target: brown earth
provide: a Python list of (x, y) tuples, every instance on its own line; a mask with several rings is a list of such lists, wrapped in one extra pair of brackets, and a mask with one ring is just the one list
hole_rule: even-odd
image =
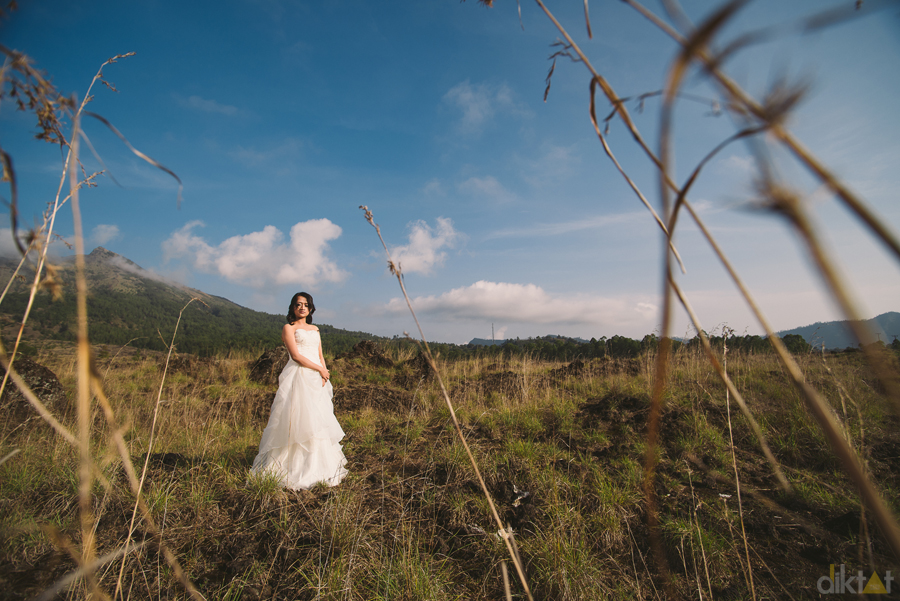
[[(71, 408), (65, 391), (56, 375), (49, 369), (35, 362), (27, 357), (20, 356), (15, 359), (13, 366), (14, 371), (19, 374), (38, 399), (53, 413), (57, 415), (66, 415)], [(36, 411), (11, 379), (7, 383), (0, 401), (0, 412), (10, 420), (19, 421), (38, 416)], [(6, 370), (0, 367), (0, 378), (6, 375)]]

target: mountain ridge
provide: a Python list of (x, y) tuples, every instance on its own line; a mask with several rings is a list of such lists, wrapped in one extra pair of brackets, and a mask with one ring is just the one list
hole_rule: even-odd
[[(820, 322), (787, 330), (776, 332), (781, 337), (792, 334), (801, 335), (808, 343), (817, 348), (824, 348), (831, 350), (858, 347), (858, 342), (849, 326), (850, 320)], [(861, 342), (865, 344), (875, 343), (880, 341), (888, 345), (892, 344), (893, 340), (900, 338), (900, 312), (887, 312), (872, 318), (862, 321), (870, 333), (869, 337)]]
[[(179, 351), (201, 355), (210, 355), (235, 349), (259, 350), (281, 345), (281, 330), (286, 317), (243, 307), (226, 298), (209, 294), (169, 280), (145, 269), (125, 257), (100, 246), (85, 256), (85, 275), (88, 285), (88, 313), (90, 337), (93, 343), (126, 345), (160, 351), (167, 349), (162, 338), (170, 339), (180, 312), (182, 316), (175, 342)], [(71, 341), (75, 339), (75, 256), (58, 260), (45, 280), (52, 279), (49, 288), (58, 287), (63, 296), (56, 301), (44, 290), (36, 295), (26, 329), (27, 339), (50, 339)], [(14, 338), (28, 301), (31, 277), (20, 277), (13, 282), (0, 308), (0, 332), (7, 341)], [(317, 324), (329, 353), (348, 351), (359, 340), (378, 340), (382, 338), (363, 332), (353, 332), (325, 324)], [(7, 259), (0, 259), (0, 281), (9, 281), (17, 263)], [(187, 311), (181, 312), (192, 298), (199, 298)]]

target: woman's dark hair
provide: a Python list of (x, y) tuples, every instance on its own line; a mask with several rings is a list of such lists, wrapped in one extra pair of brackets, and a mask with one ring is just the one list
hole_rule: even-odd
[(287, 321), (290, 325), (297, 321), (294, 311), (298, 298), (304, 297), (308, 305), (308, 314), (306, 318), (306, 324), (312, 324), (312, 316), (315, 311), (315, 308), (312, 296), (305, 292), (297, 292), (292, 298), (288, 310), (287, 317)]

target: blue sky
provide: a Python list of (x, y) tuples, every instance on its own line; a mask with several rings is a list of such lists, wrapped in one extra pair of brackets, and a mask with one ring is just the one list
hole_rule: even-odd
[[(63, 92), (81, 98), (100, 64), (114, 54), (137, 53), (103, 70), (118, 92), (95, 86), (91, 110), (106, 117), (138, 148), (176, 172), (184, 182), (184, 201), (177, 209), (175, 181), (136, 158), (99, 122), (85, 122), (87, 134), (112, 176), (81, 195), (88, 251), (99, 244), (164, 277), (266, 312), (281, 313), (294, 291), (313, 293), (319, 322), (390, 336), (415, 329), (386, 264), (380, 242), (357, 206), (368, 205), (405, 272), (406, 283), (429, 339), (463, 343), (476, 336), (523, 337), (550, 334), (641, 337), (659, 326), (661, 236), (651, 217), (604, 154), (588, 119), (589, 77), (583, 65), (559, 59), (546, 103), (542, 97), (557, 31), (536, 5), (523, 0), (521, 26), (515, 2), (499, 0), (492, 9), (454, 0), (407, 2), (236, 0), (184, 2), (81, 2), (26, 0), (0, 27), (3, 44), (29, 54)], [(867, 1), (856, 19), (807, 35), (785, 26), (774, 40), (742, 51), (725, 66), (733, 78), (759, 99), (781, 78), (809, 84), (809, 92), (788, 125), (794, 133), (868, 202), (895, 233), (900, 229), (900, 117), (900, 7)], [(707, 167), (690, 196), (778, 330), (840, 318), (788, 226), (776, 216), (752, 208), (754, 162), (747, 146), (735, 143)], [(673, 42), (622, 2), (590, 3), (594, 40), (587, 40), (581, 1), (549, 6), (621, 97), (659, 90), (678, 49)], [(805, 196), (866, 317), (900, 309), (898, 265), (849, 214), (782, 151), (772, 155), (784, 179)], [(697, 230), (683, 218), (675, 239), (688, 271), (678, 277), (708, 331), (725, 324), (739, 332), (761, 332)], [(58, 148), (33, 140), (34, 121), (5, 105), (0, 108), (0, 142), (16, 161), (24, 223), (32, 224), (55, 194), (61, 162)], [(694, 163), (736, 129), (729, 115), (711, 115), (710, 105), (683, 99), (676, 109), (675, 142), (678, 181), (683, 181)], [(785, 25), (824, 6), (853, 6), (853, 2), (758, 0), (743, 8), (717, 41), (720, 46), (741, 32), (771, 24)], [(658, 209), (657, 181), (649, 163), (619, 121), (611, 124), (608, 140), (622, 164)], [(628, 104), (645, 138), (656, 148), (660, 103), (651, 97), (640, 111)], [(691, 74), (685, 91), (712, 100), (718, 95), (702, 76)], [(699, 23), (714, 4), (685, 1), (687, 16)], [(56, 230), (70, 240), (73, 228), (68, 210)], [(675, 334), (689, 333), (688, 320), (679, 309)], [(85, 153), (86, 169), (103, 168)], [(10, 253), (7, 229), (0, 250)]]

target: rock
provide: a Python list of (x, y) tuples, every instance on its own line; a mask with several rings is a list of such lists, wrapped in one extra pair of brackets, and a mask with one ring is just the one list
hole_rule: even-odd
[(371, 366), (376, 367), (394, 367), (393, 361), (387, 357), (374, 342), (367, 340), (363, 340), (356, 344), (349, 352), (339, 355), (337, 359), (353, 359), (358, 358), (362, 359)]
[(278, 377), (289, 359), (289, 354), (284, 344), (279, 346), (265, 351), (250, 367), (249, 379), (258, 383), (277, 387), (278, 383)]
[(563, 378), (571, 376), (580, 376), (584, 374), (585, 370), (585, 365), (583, 361), (579, 360), (575, 360), (566, 366), (555, 369), (551, 371), (551, 375), (558, 378)]
[[(69, 408), (68, 400), (64, 389), (56, 375), (50, 370), (26, 357), (20, 356), (14, 360), (13, 368), (22, 378), (38, 398), (56, 416), (66, 413)], [(20, 421), (39, 414), (10, 378), (0, 400), (0, 411), (11, 420)], [(5, 375), (5, 370), (0, 366), (0, 376)]]

